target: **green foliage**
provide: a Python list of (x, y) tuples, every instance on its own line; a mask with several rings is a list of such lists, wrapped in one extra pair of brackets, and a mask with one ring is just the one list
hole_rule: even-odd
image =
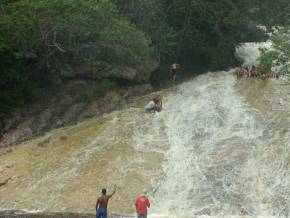
[(177, 34), (173, 26), (170, 26), (166, 21), (168, 16), (171, 16), (166, 11), (165, 6), (163, 1), (157, 0), (113, 0), (116, 4), (123, 15), (128, 18), (128, 20), (135, 24), (137, 28), (141, 30), (146, 33), (147, 37), (151, 39), (155, 52), (159, 59), (159, 61), (164, 61), (174, 55), (177, 42)]
[(235, 46), (239, 43), (245, 41), (252, 41), (260, 39), (263, 35), (255, 26), (250, 11), (254, 6), (258, 7), (260, 2), (253, 4), (248, 0), (187, 0), (182, 1), (178, 0), (150, 0), (146, 1), (140, 0), (114, 0), (122, 14), (123, 14), (140, 29), (144, 31), (151, 40), (161, 62), (166, 64), (177, 61), (185, 65), (205, 65), (209, 68), (214, 69), (223, 68), (227, 65), (234, 62), (233, 55)]
[[(112, 76), (112, 70), (122, 66), (132, 68), (139, 72), (134, 82), (138, 83), (147, 82), (151, 72), (158, 63), (167, 67), (169, 63), (180, 62), (184, 69), (221, 69), (235, 62), (233, 56), (235, 46), (241, 42), (262, 40), (266, 36), (255, 27), (259, 24), (268, 26), (289, 24), (289, 14), (290, 4), (289, 0), (163, 0), (36, 0), (1, 0), (0, 5), (0, 111), (8, 111), (13, 106), (20, 105), (33, 100), (42, 95), (42, 90), (50, 88), (60, 84), (62, 80), (78, 76), (83, 73), (76, 70), (76, 66), (83, 66), (96, 80), (103, 81)], [(276, 62), (285, 62), (290, 53), (285, 41), (288, 36), (280, 36), (272, 38), (280, 56)], [(261, 66), (268, 68), (274, 54), (265, 52), (261, 60)], [(105, 84), (95, 93), (100, 93), (112, 86)]]
[[(14, 105), (18, 103), (25, 102), (25, 98), (33, 99), (36, 92), (32, 91), (38, 87), (48, 88), (53, 85), (57, 85), (64, 77), (73, 77), (76, 73), (72, 67), (76, 64), (87, 64), (88, 60), (92, 65), (96, 62), (104, 62), (108, 65), (114, 66), (123, 65), (136, 68), (141, 72), (145, 71), (148, 67), (148, 61), (153, 60), (153, 51), (150, 47), (150, 41), (146, 38), (144, 33), (138, 30), (125, 19), (119, 17), (117, 9), (111, 1), (107, 0), (97, 1), (99, 0), (48, 0), (41, 0), (37, 1), (27, 0), (18, 0), (5, 3), (5, 12), (0, 18), (0, 49), (1, 65), (3, 65), (0, 70), (1, 77), (0, 88), (1, 92), (0, 105)], [(97, 79), (107, 78), (107, 72), (102, 70), (95, 72)], [(1, 100), (9, 98), (10, 94), (14, 92), (18, 99), (14, 101)], [(5, 94), (1, 91), (5, 89), (10, 90)], [(4, 9), (4, 3), (0, 6)]]
[(261, 51), (261, 57), (260, 55), (258, 62), (259, 60), (259, 66), (258, 64), (259, 69), (260, 69), (265, 72), (271, 69), (273, 64), (273, 62), (276, 58), (277, 56), (277, 52), (273, 50), (269, 50), (263, 49)]
[(60, 75), (63, 77), (71, 77), (75, 76), (75, 73), (70, 65), (66, 64), (65, 64), (60, 71)]
[(290, 30), (287, 26), (287, 28), (283, 28), (281, 29), (276, 33), (271, 36), (270, 39), (272, 43), (272, 48), (262, 50), (259, 67), (260, 66), (262, 69), (267, 70), (271, 68), (271, 67), (275, 67), (276, 71), (280, 74), (290, 74), (290, 43), (289, 45), (290, 37)]
[(256, 20), (258, 23), (266, 25), (267, 27), (280, 26), (284, 26), (289, 25), (290, 19), (290, 13), (289, 15), (290, 8), (290, 4), (289, 0), (274, 0), (276, 1), (270, 0), (246, 0), (247, 3), (249, 8), (248, 10), (249, 12), (249, 16), (251, 16), (251, 19)]

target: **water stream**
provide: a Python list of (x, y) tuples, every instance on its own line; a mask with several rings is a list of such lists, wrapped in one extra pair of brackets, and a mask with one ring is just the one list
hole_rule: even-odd
[[(151, 114), (144, 113), (143, 106), (152, 96), (147, 96), (131, 103), (128, 109), (105, 115), (101, 118), (91, 119), (77, 125), (53, 131), (44, 136), (19, 145), (10, 153), (0, 156), (0, 178), (14, 176), (7, 185), (0, 187), (0, 209), (22, 209), (42, 211), (94, 212), (95, 200), (102, 187), (107, 187), (109, 192), (115, 183), (119, 187), (116, 195), (110, 202), (110, 212), (134, 215), (134, 199), (144, 188), (148, 189), (151, 202), (150, 217), (188, 217), (205, 216), (222, 217), (226, 216), (275, 217), (290, 217), (290, 197), (290, 122), (289, 118), (290, 98), (289, 94), (290, 86), (278, 80), (236, 79), (232, 70), (224, 72), (207, 73), (170, 89), (157, 93), (163, 96), (164, 109), (161, 113)], [(237, 54), (249, 65), (254, 64), (258, 44), (246, 44), (238, 49)], [(279, 104), (282, 97), (284, 104)], [(254, 47), (256, 52), (251, 56)]]

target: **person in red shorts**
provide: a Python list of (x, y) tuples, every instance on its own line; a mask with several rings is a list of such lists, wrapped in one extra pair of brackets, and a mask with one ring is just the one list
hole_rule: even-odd
[(147, 218), (147, 208), (150, 208), (150, 203), (148, 198), (147, 197), (147, 192), (145, 189), (142, 194), (137, 197), (135, 203), (137, 215), (138, 218)]

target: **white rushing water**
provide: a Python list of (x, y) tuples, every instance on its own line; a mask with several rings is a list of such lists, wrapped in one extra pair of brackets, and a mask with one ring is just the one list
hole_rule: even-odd
[(251, 68), (253, 65), (257, 66), (258, 62), (258, 58), (259, 58), (261, 51), (260, 49), (267, 49), (271, 48), (272, 44), (271, 41), (266, 41), (268, 42), (260, 43), (245, 43), (240, 46), (239, 45), (236, 49), (236, 58), (242, 63), (243, 67)]
[[(176, 218), (193, 217), (290, 217), (290, 120), (289, 116), (290, 102), (290, 84), (280, 85), (281, 80), (237, 79), (233, 74), (235, 68), (226, 72), (210, 72), (171, 88), (134, 101), (129, 109), (118, 111), (71, 126), (53, 131), (45, 136), (13, 147), (13, 151), (3, 154), (0, 159), (0, 182), (10, 177), (14, 179), (0, 188), (0, 209), (23, 209), (35, 211), (94, 212), (95, 197), (104, 186), (110, 193), (115, 183), (119, 187), (116, 194), (110, 201), (109, 208), (110, 213), (134, 215), (134, 199), (143, 188), (149, 189), (149, 198), (151, 202), (149, 218), (172, 217)], [(268, 43), (247, 43), (237, 48), (237, 55), (246, 67), (256, 63), (260, 47), (268, 47)], [(151, 114), (144, 111), (144, 105), (149, 99), (159, 94), (163, 96), (164, 110), (160, 113)]]
[[(164, 175), (155, 186), (150, 195), (152, 203), (151, 217), (191, 217), (204, 214), (218, 216), (244, 215), (255, 216), (288, 216), (290, 207), (289, 156), (288, 148), (290, 148), (286, 131), (282, 140), (280, 131), (274, 124), (274, 118), (268, 117), (248, 104), (246, 99), (238, 93), (235, 88), (237, 81), (233, 74), (233, 70), (225, 72), (208, 73), (178, 86), (177, 91), (164, 98), (165, 109), (158, 115), (152, 117), (155, 121), (153, 129), (160, 125), (165, 126), (165, 132), (168, 138), (169, 148), (165, 153), (165, 161), (163, 165)], [(255, 64), (258, 53), (258, 48), (268, 46), (268, 44), (253, 44), (248, 43), (237, 49), (237, 53), (247, 66)], [(157, 131), (154, 135), (151, 131), (150, 138), (158, 138)]]

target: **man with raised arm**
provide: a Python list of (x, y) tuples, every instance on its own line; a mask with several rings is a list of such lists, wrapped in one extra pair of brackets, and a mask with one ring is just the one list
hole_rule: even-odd
[(109, 199), (115, 194), (116, 190), (116, 186), (115, 185), (113, 193), (109, 195), (106, 194), (106, 190), (104, 187), (102, 190), (102, 195), (97, 199), (96, 206), (96, 218), (107, 218), (107, 208)]

